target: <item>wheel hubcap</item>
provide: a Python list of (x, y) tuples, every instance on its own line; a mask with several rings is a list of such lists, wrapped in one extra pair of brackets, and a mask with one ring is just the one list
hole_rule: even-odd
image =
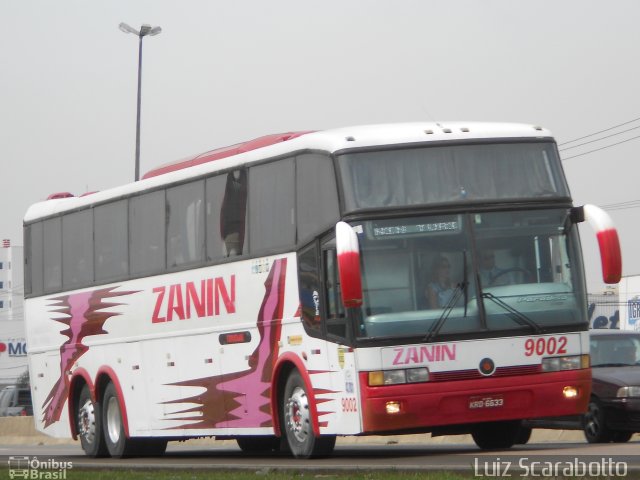
[(286, 404), (285, 415), (285, 419), (288, 431), (292, 433), (296, 440), (302, 443), (306, 441), (310, 434), (310, 417), (308, 399), (305, 391), (301, 387), (296, 387), (290, 397)]
[(89, 398), (79, 409), (78, 418), (78, 430), (80, 435), (89, 443), (93, 443), (95, 439), (96, 424), (95, 423), (95, 412), (93, 404)]
[(595, 437), (599, 434), (600, 430), (599, 409), (597, 405), (590, 403), (589, 406), (588, 411), (586, 414), (586, 422), (585, 429), (591, 437)]
[(109, 437), (110, 441), (114, 444), (118, 443), (120, 437), (121, 423), (121, 416), (119, 406), (116, 397), (110, 397), (106, 406), (107, 410), (107, 430)]

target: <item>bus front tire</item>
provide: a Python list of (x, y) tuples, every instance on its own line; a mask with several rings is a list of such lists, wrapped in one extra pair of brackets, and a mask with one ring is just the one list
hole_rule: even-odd
[(501, 421), (499, 422), (491, 422), (477, 425), (472, 432), (472, 437), (477, 446), (484, 450), (509, 449), (516, 443), (521, 432), (521, 421)]
[(308, 458), (319, 457), (328, 455), (333, 451), (336, 440), (336, 436), (315, 436), (312, 424), (313, 419), (310, 408), (310, 400), (303, 379), (298, 371), (294, 369), (289, 376), (285, 386), (282, 407), (282, 417), (283, 428), (290, 450), (295, 458)]
[(102, 426), (101, 406), (99, 402), (93, 402), (88, 385), (85, 384), (80, 392), (76, 409), (76, 429), (83, 450), (87, 456), (98, 458), (107, 456), (108, 452), (105, 441)]

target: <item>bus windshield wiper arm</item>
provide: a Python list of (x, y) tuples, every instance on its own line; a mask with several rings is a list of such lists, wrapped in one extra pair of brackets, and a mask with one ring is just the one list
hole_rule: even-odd
[(423, 339), (423, 342), (429, 342), (437, 335), (439, 331), (442, 327), (449, 316), (453, 308), (465, 289), (468, 282), (462, 282), (457, 284), (456, 288), (453, 294), (443, 309), (442, 313), (438, 320), (432, 325)]
[(515, 320), (518, 324), (529, 326), (533, 329), (536, 334), (540, 334), (543, 333), (543, 329), (536, 323), (528, 317), (522, 313), (512, 307), (502, 300), (491, 293), (487, 292), (483, 292), (481, 295), (482, 299), (486, 298), (492, 301), (496, 304), (500, 306), (510, 313), (515, 316)]

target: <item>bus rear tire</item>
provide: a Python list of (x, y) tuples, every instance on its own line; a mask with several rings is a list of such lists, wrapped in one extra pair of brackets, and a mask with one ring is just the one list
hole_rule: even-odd
[(108, 452), (103, 434), (102, 421), (101, 406), (99, 402), (93, 402), (91, 398), (89, 387), (85, 384), (82, 389), (79, 396), (75, 414), (76, 416), (76, 430), (79, 437), (82, 448), (86, 455), (95, 458), (108, 456)]
[(484, 450), (509, 449), (517, 442), (521, 427), (521, 421), (501, 421), (499, 422), (490, 422), (477, 425), (472, 432), (472, 437), (477, 446)]
[(297, 370), (293, 370), (288, 377), (285, 387), (282, 405), (282, 423), (285, 436), (292, 454), (296, 458), (311, 458), (329, 455), (335, 448), (336, 436), (322, 436), (316, 437), (313, 430), (311, 413), (308, 392), (300, 374)]
[(122, 458), (136, 453), (140, 444), (133, 439), (126, 437), (124, 425), (122, 418), (122, 411), (116, 390), (113, 383), (109, 383), (106, 388), (103, 397), (102, 417), (104, 428), (104, 436), (107, 449), (110, 455), (115, 458)]

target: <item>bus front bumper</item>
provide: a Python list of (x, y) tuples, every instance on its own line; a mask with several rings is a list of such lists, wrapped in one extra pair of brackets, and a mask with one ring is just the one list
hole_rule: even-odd
[[(360, 372), (362, 407), (363, 433), (371, 433), (428, 430), (432, 427), (450, 425), (473, 424), (484, 422), (570, 415), (586, 412), (591, 390), (591, 373), (589, 369), (494, 378), (490, 377), (480, 379), (377, 386), (368, 386), (368, 372)], [(576, 396), (567, 395), (567, 389), (574, 389)]]

